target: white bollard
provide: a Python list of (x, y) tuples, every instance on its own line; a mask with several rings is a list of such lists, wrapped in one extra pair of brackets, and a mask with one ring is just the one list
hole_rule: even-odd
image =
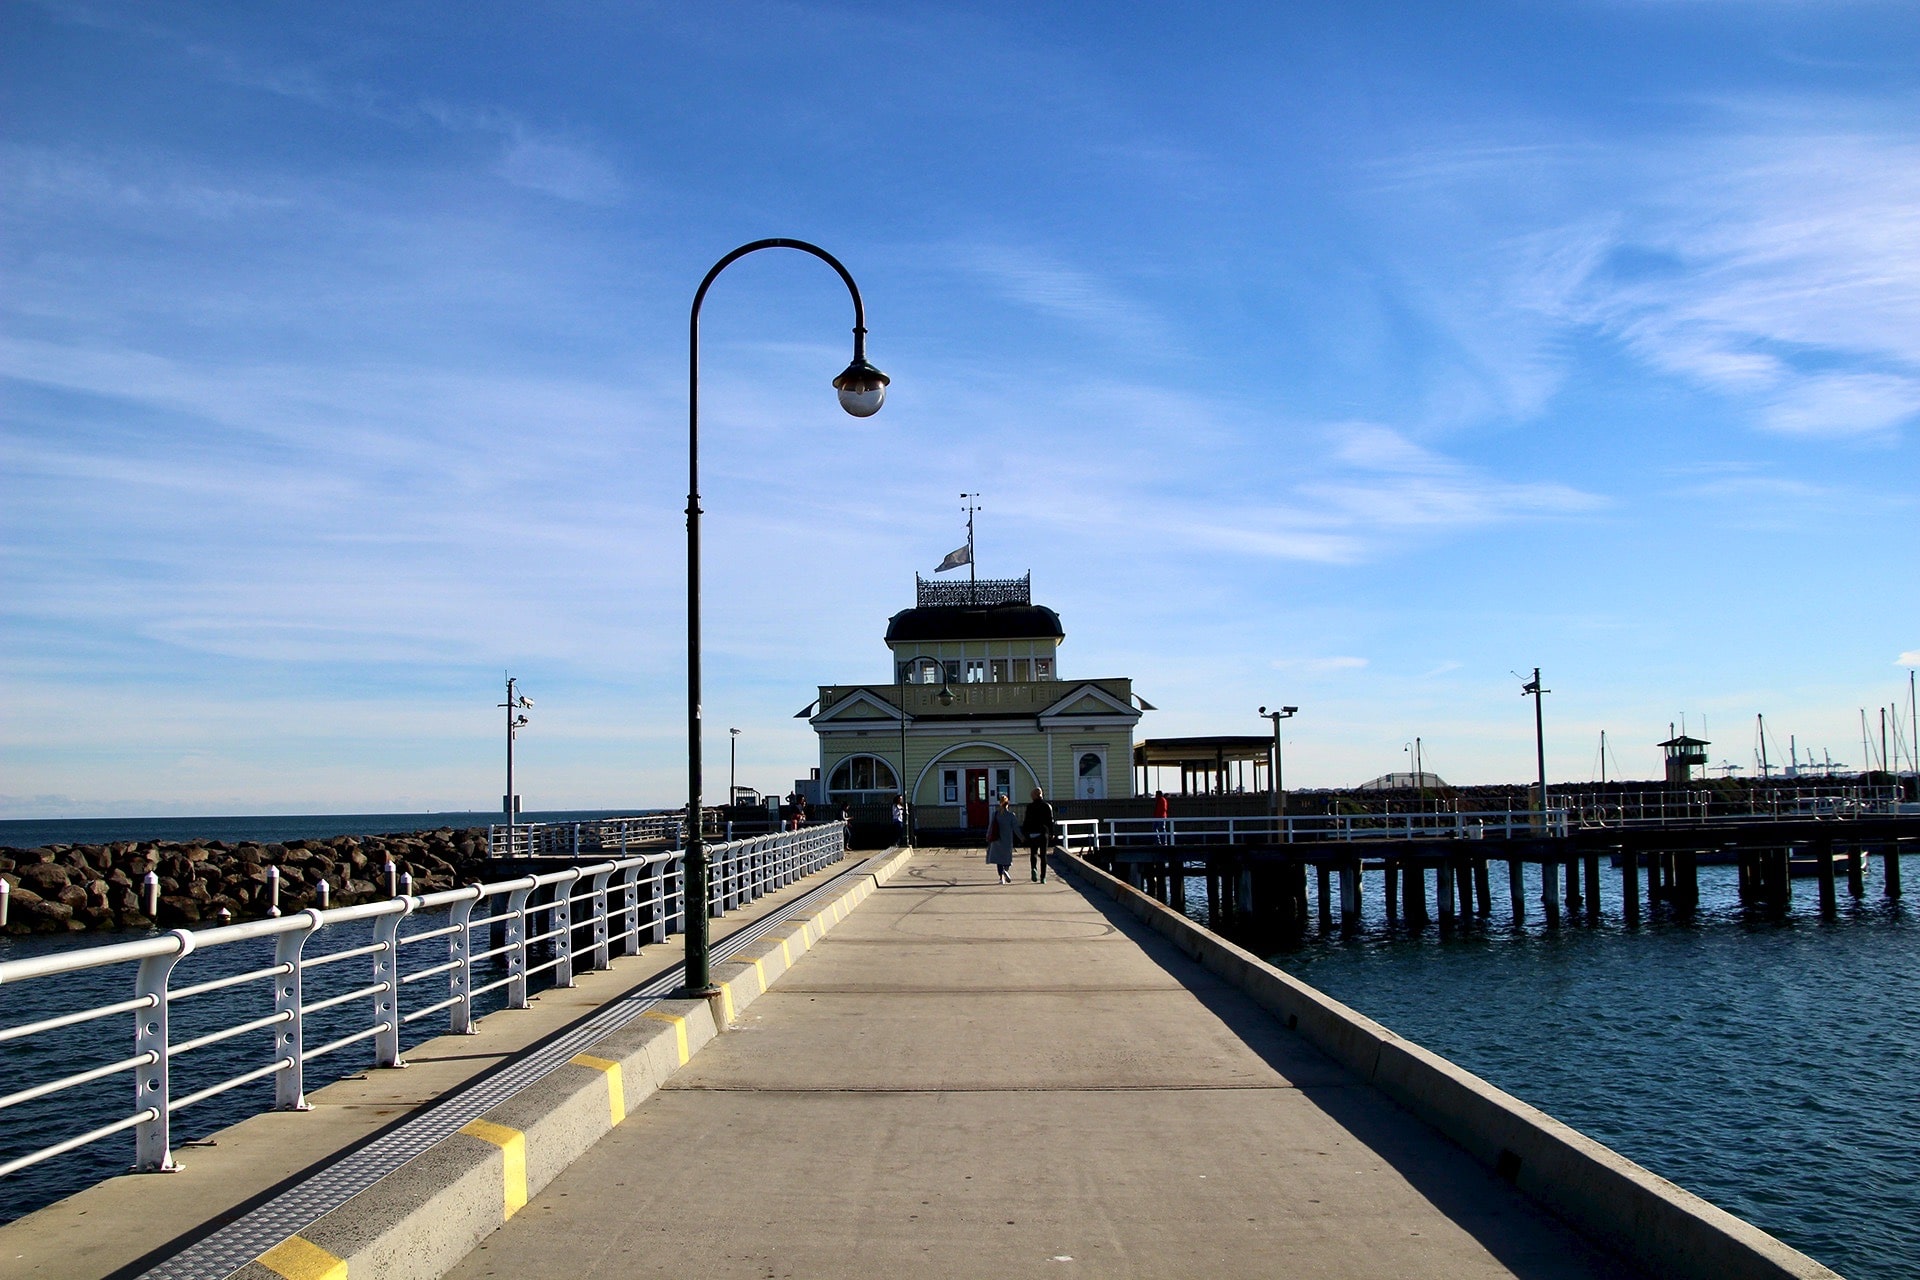
[(316, 892), (319, 910), (324, 910), (328, 908), (330, 897), (330, 883), (323, 877), (316, 886)]
[(390, 860), (385, 863), (384, 868), (387, 880), (388, 892), (389, 897), (398, 896), (399, 892), (398, 870), (395, 863)]
[(0, 878), (0, 927), (5, 927), (8, 921), (11, 890), (11, 884), (3, 878)]
[(281, 872), (278, 866), (270, 866), (267, 871), (267, 878), (269, 902), (268, 916), (277, 918), (282, 914), (279, 904), (281, 884)]
[(399, 896), (411, 896), (413, 888), (413, 879), (410, 872), (403, 872), (399, 878)]
[(149, 869), (142, 879), (144, 914), (150, 919), (157, 918), (160, 887), (159, 878), (156, 871)]

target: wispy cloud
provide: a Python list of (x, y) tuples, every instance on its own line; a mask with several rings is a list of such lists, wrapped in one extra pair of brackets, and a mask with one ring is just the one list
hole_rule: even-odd
[(1358, 656), (1340, 655), (1320, 657), (1282, 657), (1272, 659), (1270, 665), (1277, 670), (1291, 671), (1317, 675), (1360, 670), (1370, 666), (1368, 659)]
[(1107, 338), (1133, 345), (1163, 345), (1167, 336), (1165, 327), (1153, 310), (1102, 275), (1059, 261), (1035, 249), (1001, 244), (972, 246), (959, 249), (960, 260), (991, 288), (1017, 304)]
[(1685, 136), (1628, 150), (1579, 141), (1512, 145), (1467, 140), (1371, 169), (1380, 190), (1405, 199), (1425, 238), (1458, 241), (1452, 271), (1415, 259), (1411, 286), (1491, 396), (1484, 408), (1527, 416), (1557, 391), (1569, 363), (1557, 337), (1587, 329), (1609, 335), (1647, 365), (1744, 403), (1759, 430), (1797, 437), (1887, 439), (1920, 411), (1920, 147), (1907, 134), (1834, 118), (1820, 107), (1775, 103), (1710, 103)]

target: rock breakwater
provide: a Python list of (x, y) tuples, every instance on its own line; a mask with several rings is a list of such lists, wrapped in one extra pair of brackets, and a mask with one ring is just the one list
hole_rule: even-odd
[[(99, 845), (54, 845), (28, 850), (0, 847), (0, 876), (11, 886), (7, 934), (53, 933), (190, 926), (223, 922), (223, 909), (234, 922), (267, 916), (271, 903), (269, 867), (279, 867), (279, 907), (283, 913), (318, 905), (320, 883), (328, 884), (328, 906), (343, 906), (389, 896), (387, 864), (410, 876), (415, 894), (437, 891), (486, 879), (486, 831), (445, 828), (433, 831), (294, 840), (283, 843), (200, 841), (130, 841)], [(147, 914), (142, 886), (149, 870), (158, 877), (159, 899), (153, 916)]]

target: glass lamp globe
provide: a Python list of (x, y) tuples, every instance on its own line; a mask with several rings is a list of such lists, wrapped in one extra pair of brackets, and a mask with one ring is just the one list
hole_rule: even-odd
[(843, 409), (852, 416), (865, 418), (877, 413), (883, 404), (890, 378), (862, 358), (854, 360), (833, 382)]

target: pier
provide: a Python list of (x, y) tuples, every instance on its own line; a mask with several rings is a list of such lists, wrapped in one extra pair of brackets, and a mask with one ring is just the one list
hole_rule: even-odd
[(586, 961), (517, 1051), (494, 1039), (522, 1013), (489, 1016), (478, 1040), (447, 1035), (408, 1051), (409, 1071), (376, 1070), (312, 1094), (318, 1116), (273, 1111), (220, 1134), (213, 1150), (188, 1154), (178, 1175), (122, 1177), (0, 1229), (0, 1248), (24, 1276), (413, 1276), (714, 1274), (1054, 1274), (1070, 1264), (1089, 1274), (1369, 1276), (1831, 1276), (1824, 1267), (1275, 970), (1079, 858), (1056, 856), (1048, 883), (996, 884), (974, 850), (893, 851), (801, 876), (730, 913), (712, 1001), (674, 999), (675, 971), (658, 949)]
[[(1388, 920), (1415, 928), (1448, 927), (1490, 916), (1496, 893), (1503, 897), (1515, 927), (1533, 918), (1553, 923), (1600, 919), (1602, 876), (1618, 876), (1621, 914), (1630, 924), (1657, 910), (1684, 915), (1698, 906), (1698, 867), (1704, 859), (1738, 864), (1741, 901), (1760, 910), (1786, 911), (1793, 903), (1795, 876), (1814, 879), (1822, 913), (1837, 913), (1842, 884), (1853, 899), (1865, 897), (1869, 858), (1879, 862), (1879, 892), (1889, 900), (1902, 897), (1899, 855), (1920, 845), (1920, 814), (1786, 818), (1700, 818), (1677, 816), (1643, 822), (1575, 823), (1560, 815), (1459, 814), (1269, 819), (1265, 818), (1077, 819), (1061, 823), (1065, 846), (1177, 910), (1185, 910), (1190, 883), (1199, 883), (1210, 920), (1229, 929), (1266, 936), (1354, 926), (1370, 893), (1380, 894)], [(1528, 903), (1527, 867), (1535, 868), (1537, 902)]]

